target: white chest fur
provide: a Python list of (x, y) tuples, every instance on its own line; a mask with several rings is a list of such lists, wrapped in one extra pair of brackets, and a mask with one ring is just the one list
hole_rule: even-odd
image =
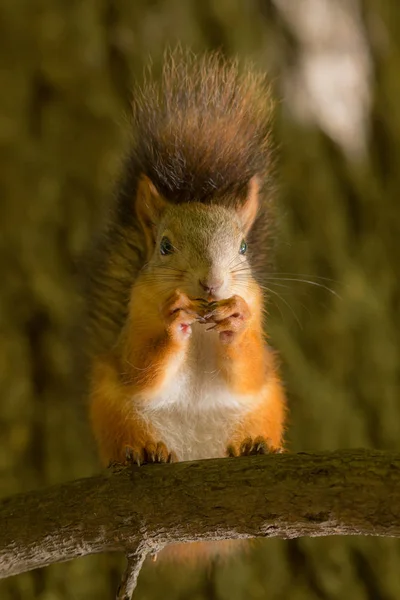
[(171, 380), (157, 396), (145, 402), (141, 411), (144, 417), (148, 419), (156, 431), (158, 437), (157, 441), (163, 441), (170, 451), (174, 451), (180, 460), (192, 460), (224, 456), (229, 438), (233, 427), (248, 409), (249, 398), (232, 394), (227, 387), (217, 367), (216, 346), (219, 342), (217, 333), (206, 332), (204, 326), (194, 324), (188, 354), (183, 364)]

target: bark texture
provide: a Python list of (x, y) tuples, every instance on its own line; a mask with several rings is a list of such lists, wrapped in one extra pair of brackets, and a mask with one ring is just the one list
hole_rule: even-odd
[(158, 551), (168, 543), (256, 537), (292, 538), (337, 535), (368, 535), (400, 537), (400, 455), (361, 450), (314, 454), (305, 453), (189, 462), (170, 465), (153, 465), (123, 468), (95, 477), (79, 480), (44, 490), (15, 496), (1, 502), (0, 578), (82, 556), (103, 552), (125, 552), (134, 564), (135, 556)]

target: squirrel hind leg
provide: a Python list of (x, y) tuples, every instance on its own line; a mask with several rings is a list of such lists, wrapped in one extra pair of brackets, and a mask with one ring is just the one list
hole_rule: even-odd
[(144, 447), (135, 448), (131, 446), (126, 446), (125, 451), (125, 465), (136, 465), (140, 466), (146, 464), (157, 464), (177, 462), (177, 457), (174, 452), (170, 452), (163, 442), (147, 442)]
[(226, 452), (228, 457), (263, 455), (273, 453), (282, 453), (283, 449), (280, 447), (275, 447), (271, 442), (271, 440), (263, 436), (258, 436), (254, 438), (248, 437), (241, 442), (239, 447), (232, 444), (228, 445)]

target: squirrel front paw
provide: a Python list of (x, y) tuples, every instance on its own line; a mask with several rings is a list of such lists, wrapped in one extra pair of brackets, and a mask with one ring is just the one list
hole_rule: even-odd
[(161, 310), (165, 323), (167, 332), (176, 340), (181, 341), (189, 337), (191, 333), (191, 325), (197, 321), (204, 321), (203, 314), (205, 313), (207, 303), (200, 299), (191, 299), (184, 293), (177, 289), (170, 298), (162, 305)]
[(242, 456), (259, 455), (274, 453), (282, 453), (283, 449), (272, 445), (270, 440), (262, 436), (257, 436), (256, 438), (248, 437), (243, 440), (240, 444), (234, 443), (228, 444), (226, 452), (227, 456), (232, 457)]
[(124, 465), (130, 465), (134, 464), (140, 466), (145, 464), (168, 463), (176, 462), (177, 458), (174, 452), (169, 452), (166, 446), (163, 442), (153, 443), (155, 442), (147, 442), (144, 447), (142, 446), (135, 446), (127, 445), (125, 448), (125, 458)]
[(207, 329), (219, 332), (221, 342), (226, 343), (232, 342), (236, 334), (244, 330), (250, 317), (250, 310), (244, 299), (237, 295), (231, 296), (231, 298), (213, 302), (208, 305), (208, 310), (204, 317), (207, 321), (215, 324)]

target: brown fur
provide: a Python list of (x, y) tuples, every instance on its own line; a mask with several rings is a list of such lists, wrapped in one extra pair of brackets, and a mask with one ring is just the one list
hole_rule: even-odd
[[(265, 450), (282, 447), (285, 399), (276, 371), (273, 354), (266, 346), (262, 326), (263, 300), (260, 288), (254, 278), (266, 269), (272, 209), (270, 194), (271, 182), (271, 157), (270, 124), (272, 104), (266, 79), (247, 70), (241, 73), (237, 63), (213, 54), (198, 58), (179, 50), (167, 56), (160, 84), (150, 81), (133, 91), (132, 143), (107, 230), (97, 242), (88, 270), (89, 293), (88, 301), (92, 357), (91, 380), (91, 419), (103, 462), (125, 462), (127, 448), (136, 462), (143, 462), (149, 454), (162, 447), (162, 462), (169, 458), (166, 440), (158, 439), (155, 417), (141, 409), (167, 387), (183, 365), (186, 370), (190, 339), (183, 336), (182, 329), (209, 317), (217, 341), (216, 362), (225, 390), (246, 404), (243, 418), (234, 416), (226, 450), (235, 456), (243, 452), (242, 444), (246, 439), (252, 454), (261, 439)], [(213, 240), (244, 235), (249, 243), (250, 269), (237, 272), (244, 298), (236, 293), (210, 306), (205, 300), (179, 290), (178, 277), (171, 283), (171, 274), (164, 276), (169, 285), (162, 285), (161, 272), (144, 266), (153, 253), (158, 232), (156, 222), (165, 204), (177, 204), (168, 211), (180, 214), (181, 239), (188, 235), (189, 249), (204, 258), (212, 240), (198, 235), (217, 225), (219, 229)], [(192, 554), (197, 557), (231, 549), (231, 542), (177, 547), (162, 553), (186, 558)], [(170, 430), (182, 440), (186, 437), (175, 421), (171, 427), (162, 415), (162, 423), (170, 428), (157, 427), (167, 437)], [(239, 241), (231, 260), (237, 260)], [(192, 254), (188, 269), (194, 272)], [(222, 250), (223, 257), (230, 258), (227, 250)]]
[(172, 202), (208, 202), (229, 192), (243, 192), (252, 176), (259, 174), (264, 177), (270, 173), (271, 129), (270, 125), (272, 110), (271, 95), (264, 76), (255, 74), (251, 69), (241, 72), (237, 62), (225, 60), (218, 53), (197, 57), (187, 52), (177, 51), (168, 56), (165, 61), (160, 84), (148, 80), (142, 88), (135, 88), (133, 95), (133, 143), (129, 159), (131, 167), (138, 173), (146, 174), (165, 198)]
[(142, 86), (136, 86), (133, 91), (131, 127), (131, 148), (124, 162), (124, 168), (110, 212), (107, 230), (96, 238), (85, 269), (87, 286), (90, 348), (106, 352), (116, 341), (127, 316), (130, 288), (146, 260), (146, 244), (134, 205), (140, 177), (146, 174), (159, 192), (171, 203), (193, 202), (231, 204), (245, 197), (249, 182), (256, 174), (261, 188), (258, 216), (249, 234), (249, 257), (254, 275), (260, 279), (270, 265), (274, 238), (273, 233), (274, 213), (272, 200), (273, 170), (271, 127), (273, 108), (270, 90), (265, 76), (255, 73), (249, 64), (240, 69), (237, 61), (225, 59), (217, 53), (199, 57), (179, 49), (166, 55), (160, 83), (148, 77)]

